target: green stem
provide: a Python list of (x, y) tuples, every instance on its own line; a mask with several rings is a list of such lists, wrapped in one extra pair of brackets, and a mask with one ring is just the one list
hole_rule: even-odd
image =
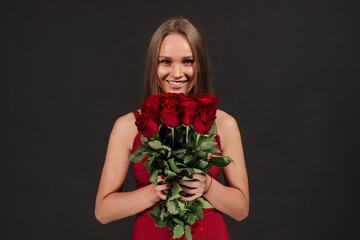
[(197, 133), (196, 141), (195, 146), (196, 147), (197, 147), (200, 136), (201, 135)]
[(186, 126), (186, 144), (188, 144), (188, 138), (189, 130), (190, 126)]
[(172, 146), (174, 149), (174, 129), (172, 126), (171, 130), (172, 134)]

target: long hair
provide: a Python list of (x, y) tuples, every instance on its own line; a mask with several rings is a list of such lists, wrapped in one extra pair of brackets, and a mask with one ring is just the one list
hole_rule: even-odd
[(179, 33), (186, 37), (190, 45), (193, 52), (196, 65), (195, 83), (193, 88), (186, 94), (190, 96), (195, 94), (202, 95), (208, 93), (213, 94), (214, 90), (211, 84), (209, 72), (209, 61), (203, 41), (201, 36), (197, 29), (185, 18), (171, 18), (158, 27), (158, 29), (153, 33), (148, 47), (146, 63), (144, 88), (143, 97), (143, 102), (148, 97), (154, 94), (164, 93), (160, 87), (160, 83), (157, 74), (158, 60), (161, 43), (166, 36), (172, 33)]

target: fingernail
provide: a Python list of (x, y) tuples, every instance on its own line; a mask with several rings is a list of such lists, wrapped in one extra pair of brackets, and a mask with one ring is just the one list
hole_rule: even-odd
[(168, 184), (167, 183), (166, 187), (170, 187), (172, 185)]

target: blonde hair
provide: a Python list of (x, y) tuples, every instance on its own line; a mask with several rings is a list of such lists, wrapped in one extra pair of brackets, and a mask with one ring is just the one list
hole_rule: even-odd
[(209, 61), (203, 41), (201, 36), (197, 29), (185, 18), (171, 18), (158, 27), (158, 29), (153, 33), (148, 47), (146, 63), (144, 88), (143, 97), (143, 101), (148, 97), (154, 94), (159, 94), (164, 93), (160, 87), (158, 77), (157, 75), (158, 59), (161, 43), (166, 36), (172, 33), (178, 33), (185, 36), (189, 43), (193, 52), (196, 65), (195, 85), (188, 93), (189, 96), (196, 94), (201, 95), (208, 93), (213, 94), (214, 90), (211, 84), (209, 73)]

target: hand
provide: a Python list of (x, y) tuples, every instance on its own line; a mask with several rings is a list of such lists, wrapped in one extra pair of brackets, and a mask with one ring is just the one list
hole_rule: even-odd
[(161, 200), (166, 200), (166, 196), (167, 197), (162, 191), (166, 189), (170, 189), (171, 187), (171, 185), (167, 183), (165, 184), (159, 184), (159, 182), (167, 180), (165, 176), (158, 176), (157, 185), (156, 187), (154, 184), (149, 184), (153, 186), (153, 190), (156, 196), (156, 202), (160, 201)]
[(183, 191), (189, 194), (193, 194), (192, 196), (186, 197), (182, 196), (179, 200), (187, 201), (191, 201), (196, 199), (197, 198), (201, 197), (206, 190), (206, 188), (208, 185), (208, 176), (209, 175), (205, 174), (194, 173), (192, 178), (197, 180), (196, 181), (192, 181), (180, 180), (177, 181), (180, 185)]

